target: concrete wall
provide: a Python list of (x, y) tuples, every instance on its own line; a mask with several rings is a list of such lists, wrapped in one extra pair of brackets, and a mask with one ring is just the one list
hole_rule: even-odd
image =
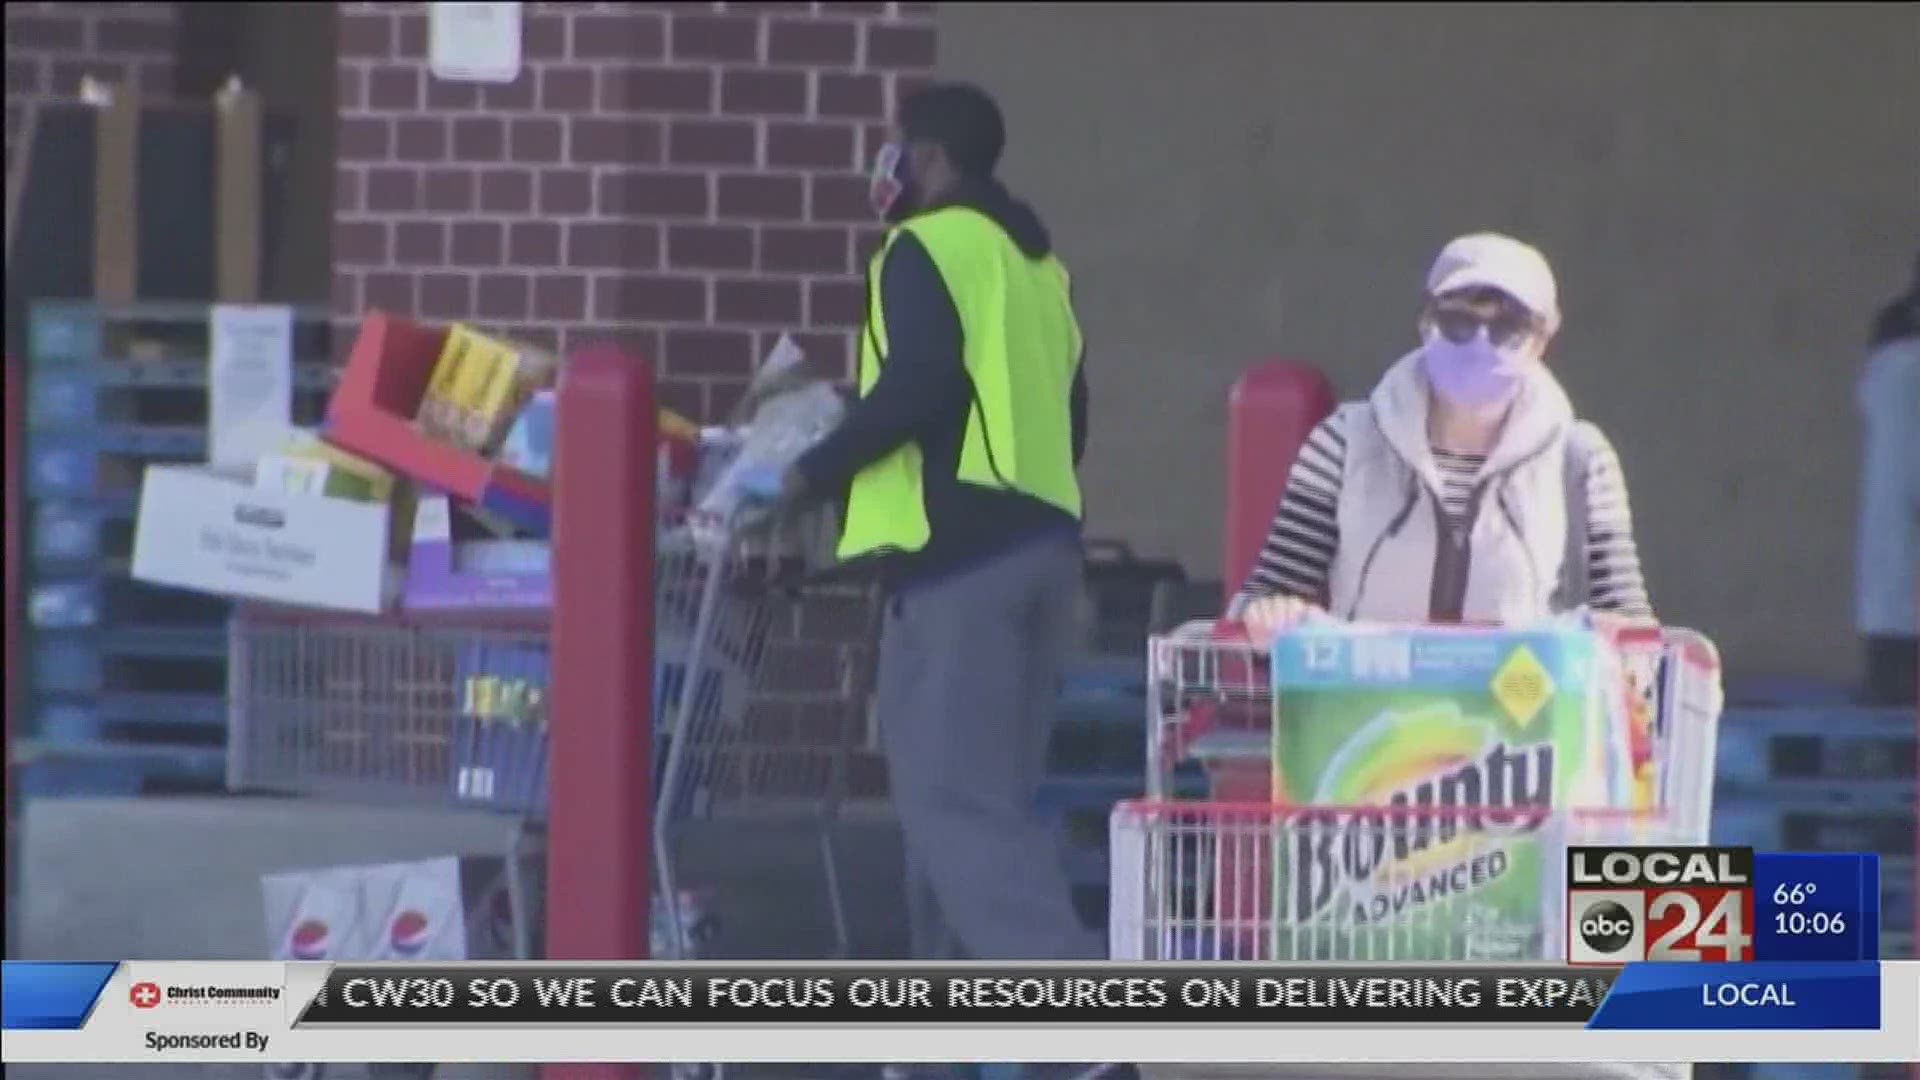
[(1560, 272), (1568, 323), (1553, 360), (1582, 411), (1612, 434), (1626, 462), (1655, 602), (1667, 618), (1708, 630), (1736, 669), (1837, 674), (1852, 670), (1849, 599), (1857, 437), (1850, 400), (1869, 312), (1903, 285), (1920, 237), (1920, 12), (1910, 6), (1397, 6), (943, 5), (938, 12), (941, 75), (977, 79), (997, 93), (1010, 118), (1008, 177), (1048, 214), (1072, 268), (1090, 340), (1095, 422), (1087, 472), (1092, 525), (1211, 571), (1220, 561), (1222, 423), (1227, 386), (1251, 359), (1279, 354), (1321, 362), (1348, 396), (1358, 394), (1408, 346), (1426, 262), (1452, 233), (1493, 226), (1539, 242)]

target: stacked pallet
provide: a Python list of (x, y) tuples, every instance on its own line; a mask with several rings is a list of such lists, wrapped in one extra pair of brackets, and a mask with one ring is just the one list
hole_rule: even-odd
[[(1888, 959), (1914, 957), (1916, 818), (1916, 718), (1913, 709), (1866, 707), (1849, 702), (1843, 694), (1816, 690), (1782, 691), (1734, 695), (1720, 723), (1713, 828), (1715, 842), (1776, 851), (1877, 852), (1881, 862), (1882, 955)], [(1721, 1067), (1726, 1080), (1908, 1080), (1905, 1066), (1796, 1063)]]
[[(1163, 632), (1190, 618), (1213, 614), (1222, 590), (1218, 582), (1189, 582), (1177, 563), (1139, 558), (1123, 544), (1090, 540), (1086, 567), (1085, 656), (1069, 666), (1057, 707), (1046, 776), (1039, 796), (1041, 811), (1061, 822), (1068, 875), (1083, 922), (1103, 929), (1108, 921), (1110, 817), (1116, 803), (1145, 795), (1148, 714), (1146, 657), (1149, 632)], [(1197, 765), (1176, 778), (1176, 795), (1183, 798), (1206, 798), (1206, 778)]]
[[(1108, 913), (1109, 867), (1109, 820), (1115, 803), (1144, 795), (1147, 709), (1145, 663), (1143, 658), (1112, 657), (1083, 660), (1070, 668), (1056, 713), (1047, 774), (1040, 791), (1040, 810), (1061, 823), (1068, 875), (1083, 923), (1104, 928)], [(1203, 784), (1186, 794), (1198, 797), (1205, 791)]]
[[(156, 788), (216, 786), (223, 780), (228, 605), (210, 598), (136, 583), (127, 574), (143, 469), (150, 463), (203, 461), (208, 447), (209, 306), (204, 304), (53, 302), (34, 305), (29, 326), (24, 481), (26, 593), (21, 787), (29, 794), (131, 794)], [(294, 423), (317, 425), (332, 378), (325, 312), (295, 312)]]
[(1832, 700), (1825, 703), (1729, 705), (1720, 726), (1714, 829), (1716, 841), (1767, 850), (1805, 852), (1833, 851), (1877, 853), (1881, 859), (1882, 955), (1889, 959), (1915, 957), (1916, 719), (1912, 709), (1867, 707)]

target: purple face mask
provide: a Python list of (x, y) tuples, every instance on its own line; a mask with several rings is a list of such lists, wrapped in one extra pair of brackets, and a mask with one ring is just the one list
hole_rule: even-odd
[(1470, 408), (1478, 408), (1505, 403), (1516, 395), (1525, 376), (1526, 357), (1519, 349), (1495, 347), (1489, 340), (1486, 327), (1481, 325), (1467, 342), (1457, 343), (1436, 332), (1428, 331), (1422, 350), (1423, 367), (1435, 392), (1454, 404)]

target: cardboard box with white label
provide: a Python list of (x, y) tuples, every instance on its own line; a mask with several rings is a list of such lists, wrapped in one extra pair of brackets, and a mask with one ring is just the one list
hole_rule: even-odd
[(384, 610), (399, 580), (389, 561), (392, 512), (390, 505), (257, 488), (251, 477), (206, 466), (148, 465), (140, 496), (131, 576), (150, 583), (281, 604), (374, 613)]

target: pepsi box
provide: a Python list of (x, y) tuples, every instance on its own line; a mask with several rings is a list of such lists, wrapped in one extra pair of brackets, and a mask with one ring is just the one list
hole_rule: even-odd
[(499, 857), (449, 857), (363, 867), (360, 875), (370, 936), (368, 961), (452, 961), (514, 959), (512, 906), (506, 880), (506, 859)]
[(356, 867), (334, 868), (266, 875), (262, 880), (270, 958), (279, 961), (328, 961), (361, 959), (370, 953), (361, 885)]
[(514, 917), (506, 876), (507, 860), (498, 856), (449, 856), (409, 862), (335, 867), (267, 875), (262, 880), (272, 959), (287, 961), (452, 961), (514, 958), (513, 933)]

